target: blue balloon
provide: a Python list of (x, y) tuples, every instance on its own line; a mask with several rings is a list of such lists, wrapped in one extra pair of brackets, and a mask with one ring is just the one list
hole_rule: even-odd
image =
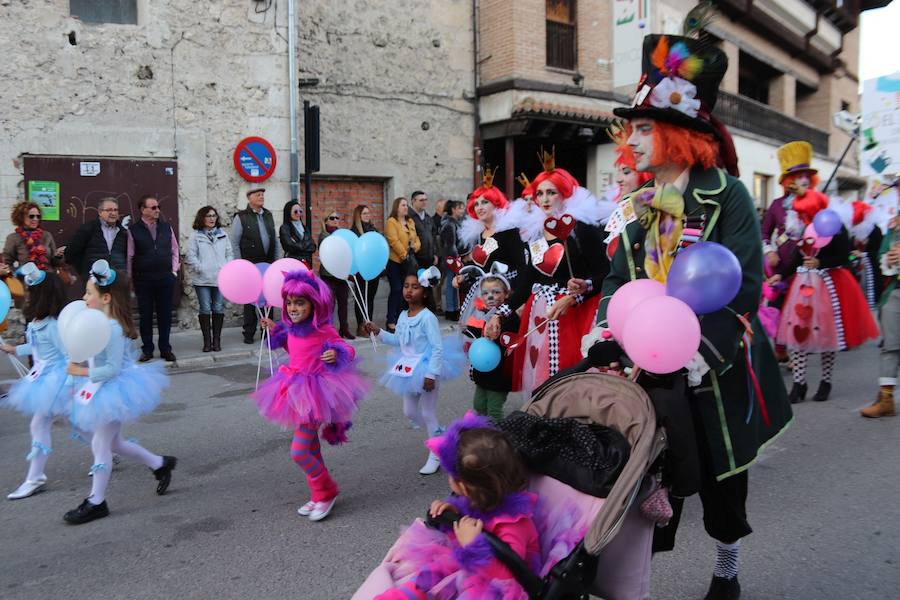
[[(261, 277), (263, 277), (268, 269), (271, 263), (262, 262), (260, 263), (255, 263), (255, 266), (259, 272)], [(261, 308), (266, 306), (267, 301), (262, 291), (260, 295), (256, 304)]]
[(355, 232), (345, 228), (340, 228), (331, 233), (330, 235), (336, 236), (346, 241), (351, 249), (351, 254), (353, 258), (350, 269), (350, 274), (355, 274), (359, 272), (357, 257), (357, 252), (356, 248), (359, 238)]
[(0, 281), (0, 322), (4, 321), (11, 308), (12, 300), (11, 293), (8, 287), (4, 282)]
[(471, 366), (476, 370), (482, 372), (488, 372), (494, 370), (500, 363), (502, 354), (499, 346), (494, 342), (486, 338), (479, 338), (472, 343), (468, 353)]
[(389, 246), (383, 235), (377, 232), (371, 231), (360, 236), (354, 248), (354, 261), (358, 268), (359, 274), (367, 281), (377, 278), (386, 268), (389, 257)]
[(842, 227), (842, 222), (837, 212), (830, 209), (825, 209), (818, 212), (813, 219), (813, 227), (816, 233), (822, 237), (830, 237), (838, 234)]
[(712, 242), (700, 242), (689, 247), (678, 253), (669, 271), (666, 283), (666, 294), (684, 301), (698, 315), (713, 313), (727, 306), (735, 297), (740, 289), (742, 281), (742, 269), (739, 261), (732, 251), (720, 244)]

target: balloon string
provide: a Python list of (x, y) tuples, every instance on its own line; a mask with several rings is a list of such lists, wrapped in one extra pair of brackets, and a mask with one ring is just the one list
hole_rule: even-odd
[[(27, 375), (30, 371), (16, 356), (11, 354), (7, 355), (10, 362), (18, 374), (19, 378), (22, 378)], [(0, 336), (0, 344), (6, 345), (6, 342), (2, 336)]]
[[(371, 321), (365, 301), (361, 302), (357, 295), (362, 296), (362, 291), (359, 286), (358, 281), (352, 276), (348, 278), (348, 285), (351, 291), (354, 295), (354, 299), (367, 322)], [(373, 350), (377, 350), (377, 345), (374, 333), (370, 332), (369, 336), (372, 344)], [(366, 280), (366, 295), (368, 288), (368, 280)], [(357, 291), (353, 292), (354, 288), (354, 283)], [(349, 283), (352, 281), (353, 284)]]

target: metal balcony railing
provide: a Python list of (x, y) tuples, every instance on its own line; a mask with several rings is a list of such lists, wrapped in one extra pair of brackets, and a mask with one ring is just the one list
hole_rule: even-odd
[(577, 69), (576, 54), (576, 29), (574, 25), (566, 24), (547, 20), (546, 25), (546, 66), (570, 70)]
[(713, 114), (728, 126), (784, 142), (796, 140), (807, 140), (816, 152), (828, 155), (828, 133), (803, 122), (783, 114), (764, 104), (742, 96), (720, 91)]

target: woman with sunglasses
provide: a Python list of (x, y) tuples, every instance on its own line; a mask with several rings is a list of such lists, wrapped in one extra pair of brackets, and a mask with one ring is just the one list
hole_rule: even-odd
[[(372, 210), (368, 205), (360, 204), (354, 208), (350, 229), (359, 236), (369, 232), (377, 232), (376, 228), (372, 223)], [(356, 274), (354, 278), (358, 287), (366, 296), (367, 309), (369, 316), (374, 315), (374, 301), (378, 288), (380, 276), (366, 282), (362, 275)], [(362, 337), (368, 337), (365, 327), (365, 319), (359, 307), (354, 302), (354, 307), (357, 323), (356, 335)]]
[[(343, 338), (351, 340), (356, 338), (349, 330), (348, 313), (349, 285), (347, 281), (335, 277), (326, 270), (324, 266), (320, 266), (319, 274), (329, 287), (333, 295), (338, 314), (339, 326), (339, 335)], [(341, 216), (335, 212), (331, 212), (322, 221), (323, 228), (318, 237), (318, 244), (321, 248), (322, 241), (332, 233), (340, 228)]]
[(11, 267), (18, 267), (33, 262), (39, 270), (47, 271), (60, 264), (65, 247), (57, 248), (52, 235), (41, 228), (41, 210), (38, 204), (31, 201), (23, 201), (12, 207), (11, 220), (15, 227), (14, 231), (7, 236), (3, 252), (3, 262)]
[(316, 250), (316, 244), (312, 241), (311, 231), (302, 223), (302, 208), (297, 200), (291, 200), (285, 204), (283, 211), (283, 222), (279, 230), (279, 238), (285, 257), (303, 261), (309, 268), (312, 264), (312, 256)]

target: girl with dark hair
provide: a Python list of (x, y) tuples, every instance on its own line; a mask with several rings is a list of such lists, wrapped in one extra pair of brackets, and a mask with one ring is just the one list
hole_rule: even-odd
[(18, 270), (27, 287), (27, 298), (23, 312), (28, 324), (26, 330), (26, 343), (16, 346), (5, 344), (1, 349), (6, 353), (24, 357), (30, 355), (34, 366), (27, 376), (16, 381), (9, 390), (6, 405), (32, 417), (30, 427), (32, 439), (31, 450), (27, 456), (29, 467), (25, 481), (14, 491), (6, 497), (11, 500), (25, 498), (32, 495), (45, 485), (47, 480), (44, 468), (52, 448), (51, 426), (54, 418), (68, 414), (72, 396), (66, 387), (66, 358), (58, 330), (57, 318), (66, 300), (66, 294), (61, 281), (55, 273), (39, 270), (34, 263), (27, 263)]
[(283, 366), (252, 395), (260, 413), (265, 419), (286, 428), (294, 429), (291, 455), (294, 462), (304, 470), (312, 498), (296, 511), (314, 521), (322, 520), (331, 512), (339, 491), (325, 464), (320, 449), (319, 432), (323, 425), (322, 436), (331, 446), (347, 442), (346, 432), (351, 426), (351, 420), (368, 388), (368, 383), (358, 371), (354, 349), (342, 339), (332, 325), (333, 301), (328, 285), (309, 271), (296, 271), (287, 274), (282, 288), (283, 306), (281, 324), (265, 318), (262, 325), (273, 331), (269, 347), (287, 349), (290, 363)]
[[(379, 381), (386, 387), (403, 398), (403, 409), (405, 416), (418, 426), (425, 427), (430, 436), (442, 432), (437, 415), (438, 381), (451, 379), (459, 375), (466, 360), (458, 336), (442, 339), (439, 324), (435, 312), (431, 286), (439, 280), (440, 274), (434, 266), (420, 270), (418, 275), (409, 273), (403, 281), (403, 298), (408, 308), (400, 313), (395, 333), (380, 329), (372, 322), (367, 323), (367, 332), (378, 334), (384, 343), (399, 347), (399, 351), (388, 361), (391, 366)], [(418, 473), (425, 475), (435, 474), (439, 467), (437, 456), (432, 452)]]
[(279, 238), (285, 257), (292, 258), (303, 261), (309, 269), (312, 265), (312, 257), (316, 250), (316, 245), (313, 241), (310, 229), (304, 226), (302, 219), (302, 208), (297, 200), (291, 200), (285, 204), (283, 211), (283, 222), (279, 229)]
[(67, 372), (74, 377), (75, 400), (72, 404), (71, 421), (78, 429), (94, 432), (91, 443), (93, 455), (91, 494), (77, 508), (66, 513), (63, 520), (71, 524), (80, 524), (108, 516), (109, 512), (105, 496), (111, 473), (113, 453), (135, 459), (150, 468), (157, 482), (156, 493), (162, 496), (167, 490), (177, 461), (176, 457), (155, 455), (136, 443), (123, 439), (121, 432), (124, 423), (134, 421), (153, 410), (159, 404), (162, 391), (169, 383), (160, 363), (138, 366), (135, 361), (135, 353), (128, 340), (138, 337), (131, 316), (131, 298), (129, 282), (126, 273), (114, 271), (104, 259), (93, 263), (84, 298), (87, 308), (101, 311), (110, 319), (111, 335), (107, 346), (85, 366), (69, 362)]
[(199, 305), (199, 321), (203, 338), (202, 352), (221, 351), (221, 335), (224, 319), (224, 298), (218, 287), (217, 275), (225, 264), (233, 259), (233, 248), (226, 232), (221, 229), (218, 212), (211, 206), (204, 206), (197, 212), (193, 224), (194, 231), (189, 240), (185, 262), (188, 266)]
[[(372, 217), (372, 211), (368, 205), (358, 205), (354, 208), (351, 226), (351, 230), (359, 236), (369, 232), (378, 232), (371, 221)], [(373, 279), (367, 282), (357, 273), (354, 277), (359, 290), (363, 290), (366, 297), (367, 310), (369, 315), (372, 315), (374, 310), (374, 301), (379, 285), (380, 276)], [(354, 302), (354, 307), (357, 324), (357, 330), (356, 335), (364, 337), (367, 335), (365, 329), (365, 320), (358, 306)]]
[[(488, 532), (504, 541), (535, 572), (539, 571), (541, 562), (539, 537), (535, 521), (537, 496), (525, 490), (529, 475), (521, 458), (508, 438), (487, 419), (469, 412), (465, 417), (452, 423), (445, 435), (428, 440), (427, 445), (439, 458), (441, 467), (448, 473), (451, 495), (443, 500), (435, 500), (429, 510), (429, 516), (436, 519), (445, 513), (454, 513), (461, 518), (451, 527), (428, 528), (419, 520), (407, 529), (389, 553), (390, 572), (398, 575), (392, 588), (374, 597), (379, 600), (401, 600), (439, 597), (524, 599), (528, 597), (509, 569), (495, 557), (483, 532)], [(381, 580), (370, 578), (354, 597), (371, 597), (385, 588)]]

